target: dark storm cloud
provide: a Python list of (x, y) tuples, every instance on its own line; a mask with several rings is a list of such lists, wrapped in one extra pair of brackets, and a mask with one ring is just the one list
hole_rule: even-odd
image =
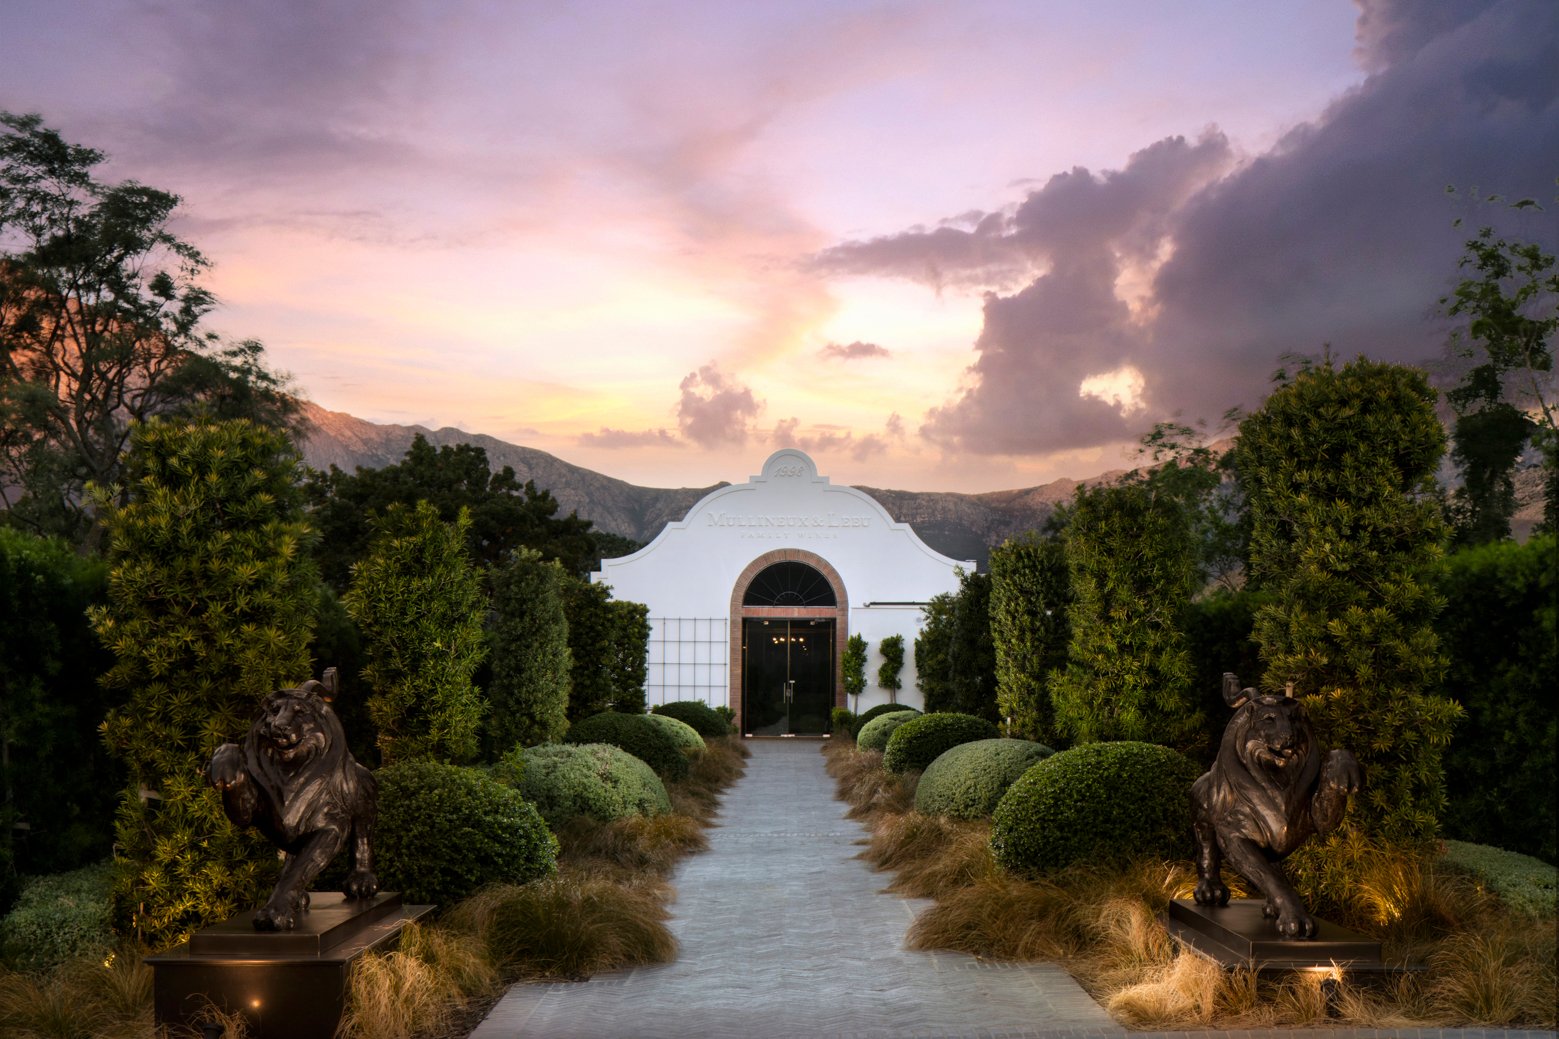
[[(1161, 417), (1218, 415), (1232, 405), (1258, 403), (1283, 352), (1316, 353), (1329, 342), (1337, 353), (1413, 363), (1431, 360), (1443, 346), (1446, 328), (1433, 317), (1436, 302), (1454, 282), (1466, 230), (1451, 226), (1458, 215), (1475, 224), (1519, 219), (1510, 210), (1490, 206), (1467, 214), (1445, 195), (1447, 185), (1551, 200), (1559, 154), (1559, 5), (1547, 0), (1505, 0), (1485, 5), (1431, 5), (1366, 2), (1359, 20), (1360, 55), (1374, 74), (1266, 153), (1225, 174), (1230, 148), (1220, 135), (1161, 141), (1138, 153), (1118, 172), (1071, 171), (1054, 176), (1007, 215), (976, 223), (841, 245), (822, 254), (818, 264), (835, 272), (888, 274), (938, 283), (962, 278), (998, 284), (1025, 263), (1043, 271), (1018, 292), (988, 295), (974, 361), (959, 397), (928, 413), (921, 432), (949, 446), (987, 453), (1035, 453), (1134, 438)], [(1077, 393), (1082, 379), (1129, 365), (1144, 375), (1146, 410), (1134, 414)], [(1123, 302), (1121, 277), (1167, 252), (1135, 313)], [(1513, 230), (1558, 247), (1559, 210), (1552, 207)]]
[(750, 388), (720, 371), (715, 364), (702, 367), (686, 376), (680, 384), (680, 399), (676, 409), (680, 430), (685, 438), (703, 447), (711, 447), (726, 444), (740, 445), (746, 441), (751, 423), (762, 406), (755, 398)]
[(876, 358), (885, 358), (891, 356), (890, 351), (878, 344), (859, 341), (855, 341), (848, 344), (829, 343), (818, 352), (823, 359), (842, 360), (850, 360)]

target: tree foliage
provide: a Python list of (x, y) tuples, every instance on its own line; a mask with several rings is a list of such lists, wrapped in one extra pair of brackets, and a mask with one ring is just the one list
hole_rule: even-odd
[(952, 697), (950, 684), (948, 659), (954, 634), (954, 610), (957, 597), (952, 593), (939, 593), (931, 598), (922, 609), (923, 623), (915, 641), (915, 661), (917, 684), (927, 711), (951, 710)]
[(993, 722), (997, 721), (995, 653), (990, 620), (991, 580), (989, 573), (965, 572), (960, 575), (960, 588), (954, 602), (953, 619), (953, 637), (948, 650), (948, 681), (951, 698), (947, 710), (970, 715)]
[(563, 572), (557, 562), (544, 560), (535, 550), (517, 550), (507, 564), (492, 572), (492, 611), (487, 631), (491, 676), (487, 690), (490, 712), (487, 728), (488, 757), (494, 759), (517, 747), (529, 747), (561, 740), (568, 727), (567, 712), (572, 660), (568, 643), (568, 627), (562, 599)]
[(865, 689), (868, 643), (860, 634), (852, 634), (847, 640), (840, 662), (843, 686), (847, 696), (856, 698), (854, 702), (858, 709), (859, 703), (858, 698)]
[(1434, 587), (1444, 530), (1433, 477), (1444, 450), (1445, 433), (1434, 412), (1434, 393), (1418, 370), (1360, 359), (1337, 370), (1329, 358), (1302, 367), (1241, 424), (1237, 466), (1252, 513), (1251, 574), (1273, 596), (1258, 609), (1254, 631), (1265, 667), (1260, 686), (1276, 693), (1289, 687), (1304, 700), (1324, 745), (1352, 749), (1366, 769), (1367, 786), (1340, 829), (1302, 854), (1299, 872), (1314, 894), (1341, 894), (1343, 863), (1374, 841), (1400, 845), (1433, 837), (1444, 798), (1441, 758), (1459, 709), (1438, 694), (1446, 663), (1432, 624), (1443, 603)]
[(612, 623), (612, 651), (611, 677), (615, 700), (615, 710), (630, 713), (642, 713), (646, 707), (646, 685), (648, 674), (648, 647), (650, 632), (647, 605), (625, 600), (612, 600), (608, 605)]
[(1460, 269), (1471, 272), (1441, 303), (1449, 316), (1466, 321), (1453, 337), (1453, 350), (1472, 365), (1446, 396), (1456, 415), (1452, 430), (1452, 456), (1464, 481), (1451, 498), (1455, 538), (1463, 544), (1479, 544), (1508, 537), (1516, 506), (1513, 472), (1529, 439), (1535, 439), (1545, 465), (1545, 527), (1552, 530), (1559, 507), (1559, 429), (1555, 413), (1554, 341), (1559, 329), (1559, 273), (1554, 256), (1535, 244), (1505, 240), (1486, 227), (1466, 243)]
[(106, 185), (93, 177), (104, 153), (67, 142), (38, 117), (0, 112), (0, 490), (13, 522), (81, 544), (93, 529), (85, 485), (128, 489), (119, 472), (134, 422), (158, 415), (245, 417), (283, 427), (296, 420), (297, 404), (263, 363), (263, 349), (257, 341), (224, 344), (200, 325), (216, 299), (198, 280), (211, 264), (200, 252), (168, 230), (179, 197), (135, 182)]
[(119, 872), (115, 890), (116, 924), (155, 946), (171, 945), (191, 931), (254, 904), (275, 872), (275, 854), (263, 838), (233, 829), (203, 772), (217, 745), (242, 738), (269, 692), (309, 678), (309, 646), (317, 578), (309, 554), (311, 536), (295, 492), (301, 466), (286, 436), (245, 421), (188, 424), (157, 420), (134, 427), (126, 467), (125, 505), (108, 489), (99, 498), (109, 539), (108, 601), (90, 612), (97, 634), (115, 658), (104, 683), (124, 700), (102, 726), (107, 745), (129, 770), (116, 828)]
[(1044, 538), (1032, 532), (993, 549), (990, 559), (990, 624), (993, 643), (998, 711), (1009, 724), (1009, 735), (1053, 743), (1057, 735), (1051, 698), (1050, 675), (1065, 666), (1070, 635), (1068, 619), (1071, 591), (1064, 543), (1057, 537)]
[(1078, 489), (1064, 539), (1073, 597), (1068, 617), (1071, 634), (1066, 668), (1050, 680), (1058, 733), (1077, 743), (1114, 740), (1144, 741), (1186, 750), (1198, 742), (1204, 725), (1191, 686), (1192, 667), (1183, 628), (1184, 612), (1197, 585), (1196, 554), (1186, 513), (1180, 502), (1141, 483)]
[(480, 578), (466, 553), (469, 517), (461, 510), (453, 523), (444, 522), (431, 504), (420, 501), (413, 509), (393, 504), (380, 519), (366, 558), (354, 568), (351, 587), (342, 601), (361, 632), (365, 661), (361, 676), (371, 691), (367, 700), (384, 763), (423, 759), (459, 762), (475, 757), (485, 704), (471, 679), (485, 652), (481, 623), (485, 606)]
[(563, 602), (568, 621), (569, 643), (573, 660), (572, 687), (567, 714), (571, 722), (607, 711), (638, 713), (644, 712), (649, 634), (648, 608), (643, 604), (612, 599), (610, 587), (571, 576), (564, 581)]
[(570, 574), (581, 574), (600, 557), (590, 523), (574, 514), (558, 518), (559, 504), (547, 490), (538, 490), (532, 480), (521, 484), (509, 465), (493, 473), (484, 448), (468, 444), (434, 448), (420, 432), (400, 462), (377, 469), (360, 469), (349, 475), (333, 465), (327, 473), (312, 472), (307, 489), (311, 518), (321, 532), (320, 563), (325, 579), (338, 589), (346, 586), (352, 565), (364, 555), (373, 536), (375, 520), (395, 505), (410, 507), (423, 500), (430, 503), (444, 522), (453, 522), (463, 509), (470, 516), (465, 528), (469, 558), (482, 567), (501, 566), (517, 548), (534, 548), (543, 558), (558, 560)]
[(112, 701), (96, 680), (109, 664), (88, 623), (85, 611), (104, 596), (107, 572), (101, 561), (81, 558), (62, 542), (0, 527), (0, 915), (18, 892), (19, 875), (61, 873), (107, 857), (111, 841), (114, 808), (122, 779), (97, 738), (97, 730)]
[[(1196, 587), (1200, 589), (1211, 583), (1232, 591), (1239, 586), (1247, 547), (1247, 532), (1238, 484), (1233, 476), (1229, 452), (1214, 449), (1201, 429), (1174, 422), (1159, 422), (1142, 439), (1139, 452), (1153, 464), (1129, 472), (1123, 482), (1145, 484), (1155, 497), (1177, 504), (1185, 514), (1197, 565)], [(1232, 424), (1238, 416), (1237, 408), (1223, 415), (1225, 425)]]

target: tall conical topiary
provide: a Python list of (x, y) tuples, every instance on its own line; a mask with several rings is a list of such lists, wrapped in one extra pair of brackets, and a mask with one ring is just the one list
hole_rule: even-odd
[(119, 870), (114, 891), (115, 925), (158, 948), (175, 943), (191, 931), (257, 903), (275, 876), (275, 851), (253, 832), (239, 833), (225, 818), (218, 795), (206, 785), (204, 770), (215, 747), (243, 736), (269, 692), (308, 679), (316, 578), (296, 489), (301, 465), (286, 436), (244, 421), (193, 424), (153, 421), (134, 429), (127, 455), (125, 504), (117, 507), (108, 488), (99, 492), (110, 565), (108, 603), (91, 611), (94, 629), (116, 660), (103, 681), (127, 697), (102, 726), (108, 747), (127, 764), (129, 776), (116, 827)]
[(361, 630), (365, 661), (361, 676), (369, 687), (368, 708), (378, 733), (379, 750), (385, 763), (430, 758), (457, 763), (475, 758), (485, 705), (471, 678), (486, 652), (481, 624), (485, 607), (479, 576), (466, 553), (468, 514), (462, 510), (454, 523), (445, 523), (431, 504), (420, 501), (413, 510), (393, 504), (380, 520), (367, 557), (353, 567), (351, 586), (342, 603)]
[(1241, 424), (1236, 463), (1251, 513), (1250, 577), (1272, 595), (1257, 613), (1254, 633), (1266, 668), (1260, 686), (1275, 693), (1289, 687), (1304, 700), (1324, 745), (1350, 749), (1364, 765), (1367, 785), (1337, 832), (1298, 854), (1292, 869), (1310, 896), (1344, 900), (1351, 887), (1348, 865), (1375, 847), (1413, 845), (1435, 837), (1444, 794), (1441, 758), (1460, 708), (1438, 693), (1446, 664), (1432, 624), (1443, 603), (1434, 589), (1445, 533), (1433, 478), (1444, 450), (1445, 433), (1434, 411), (1435, 398), (1422, 373), (1402, 366), (1358, 360), (1336, 370), (1329, 359), (1300, 371)]

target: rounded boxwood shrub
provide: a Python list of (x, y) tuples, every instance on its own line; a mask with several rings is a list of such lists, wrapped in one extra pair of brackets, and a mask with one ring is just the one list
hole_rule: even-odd
[(652, 708), (652, 713), (677, 719), (689, 725), (707, 740), (729, 735), (732, 731), (730, 725), (717, 711), (701, 701), (688, 700), (665, 703)]
[(704, 738), (689, 724), (673, 717), (663, 715), (652, 714), (643, 716), (649, 721), (657, 726), (670, 737), (684, 755), (690, 758), (703, 752), (707, 747)]
[(891, 734), (884, 749), (883, 767), (891, 772), (923, 771), (946, 750), (961, 744), (999, 737), (999, 731), (993, 723), (975, 716), (953, 712), (927, 714), (914, 717), (900, 724)]
[(672, 780), (684, 778), (688, 772), (688, 759), (673, 736), (648, 715), (605, 712), (580, 720), (571, 727), (564, 740), (571, 744), (606, 743), (623, 749), (646, 763), (661, 777)]
[(81, 956), (100, 957), (115, 944), (112, 928), (110, 892), (113, 876), (112, 863), (102, 863), (68, 872), (37, 877), (27, 882), (9, 913), (0, 919), (0, 959), (19, 971), (46, 971)]
[(855, 718), (852, 724), (852, 735), (858, 742), (861, 733), (865, 726), (877, 718), (887, 714), (907, 711), (919, 714), (919, 711), (904, 704), (890, 703), (875, 706), (860, 714)]
[(946, 816), (963, 819), (988, 818), (1008, 788), (1029, 768), (1054, 752), (1043, 744), (1026, 740), (995, 738), (963, 743), (947, 750), (926, 767), (916, 789), (915, 809), (923, 814)]
[(553, 830), (575, 817), (583, 815), (605, 822), (632, 815), (652, 816), (670, 811), (671, 807), (664, 785), (648, 765), (620, 748), (606, 744), (546, 744), (512, 751), (493, 767), (494, 778), (516, 788), (539, 812)]
[(408, 761), (379, 770), (378, 820), (375, 828), (376, 868), (383, 890), (400, 890), (408, 902), (449, 906), (492, 882), (522, 884), (555, 872), (557, 842), (536, 809), (519, 793), (479, 770), (427, 761)]
[(1130, 741), (1085, 744), (1048, 757), (1028, 769), (1004, 794), (993, 814), (991, 847), (998, 862), (1011, 872), (1031, 876), (1057, 870), (1080, 861), (1117, 864), (1141, 857), (1181, 858), (1190, 855), (1192, 821), (1189, 790), (1202, 770), (1182, 754), (1159, 745)]
[(899, 726), (910, 720), (921, 716), (919, 711), (908, 709), (882, 714), (873, 719), (861, 728), (856, 739), (857, 747), (862, 750), (884, 751), (891, 735)]

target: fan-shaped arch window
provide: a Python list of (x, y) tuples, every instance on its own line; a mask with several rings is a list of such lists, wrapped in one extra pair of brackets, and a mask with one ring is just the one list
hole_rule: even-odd
[(743, 606), (835, 607), (838, 603), (833, 589), (823, 574), (807, 564), (791, 561), (772, 564), (756, 575), (746, 591), (743, 600)]

